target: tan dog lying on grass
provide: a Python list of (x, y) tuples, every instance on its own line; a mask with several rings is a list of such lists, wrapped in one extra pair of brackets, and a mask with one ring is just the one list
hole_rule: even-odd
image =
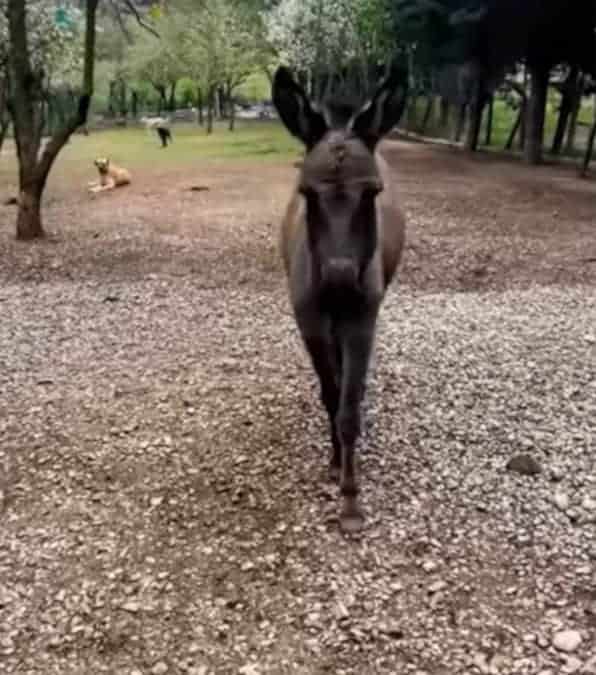
[(99, 181), (94, 181), (89, 183), (89, 192), (96, 193), (127, 185), (131, 183), (131, 175), (129, 171), (110, 162), (109, 158), (96, 158), (94, 163), (99, 173)]

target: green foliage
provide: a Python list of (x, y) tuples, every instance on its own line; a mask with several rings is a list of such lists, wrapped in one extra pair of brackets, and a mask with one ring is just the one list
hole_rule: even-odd
[[(68, 20), (60, 24), (56, 20), (56, 6), (51, 3), (28, 0), (26, 7), (28, 47), (32, 69), (46, 93), (57, 87), (76, 87), (80, 82), (83, 57), (83, 44), (84, 18), (75, 3), (65, 3), (62, 8)], [(10, 45), (6, 12), (7, 0), (0, 0), (0, 80), (7, 75), (9, 50)]]

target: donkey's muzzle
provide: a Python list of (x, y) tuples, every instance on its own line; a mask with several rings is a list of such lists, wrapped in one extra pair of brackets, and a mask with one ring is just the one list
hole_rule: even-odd
[(352, 289), (356, 287), (358, 283), (358, 268), (356, 262), (348, 258), (332, 258), (325, 263), (322, 267), (322, 282), (324, 287), (335, 289)]

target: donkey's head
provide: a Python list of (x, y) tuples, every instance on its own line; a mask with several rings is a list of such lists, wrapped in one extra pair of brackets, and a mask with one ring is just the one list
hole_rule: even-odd
[(375, 156), (376, 145), (398, 122), (405, 106), (407, 87), (407, 76), (403, 71), (395, 69), (379, 86), (371, 99), (361, 108), (348, 108), (344, 105), (317, 106), (310, 102), (302, 88), (296, 83), (287, 69), (280, 66), (275, 76), (273, 86), (273, 102), (286, 128), (305, 145), (306, 153), (301, 170), (299, 190), (306, 200), (306, 220), (309, 244), (322, 287), (328, 289), (357, 289), (363, 274), (376, 249), (378, 233), (376, 199), (384, 187)]

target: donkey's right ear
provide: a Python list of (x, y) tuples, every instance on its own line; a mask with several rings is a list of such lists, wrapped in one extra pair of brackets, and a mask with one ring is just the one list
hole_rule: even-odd
[(328, 129), (324, 116), (312, 107), (303, 89), (294, 80), (289, 70), (281, 65), (276, 72), (272, 87), (272, 97), (273, 103), (282, 121), (290, 133), (300, 139), (309, 150), (321, 139)]

